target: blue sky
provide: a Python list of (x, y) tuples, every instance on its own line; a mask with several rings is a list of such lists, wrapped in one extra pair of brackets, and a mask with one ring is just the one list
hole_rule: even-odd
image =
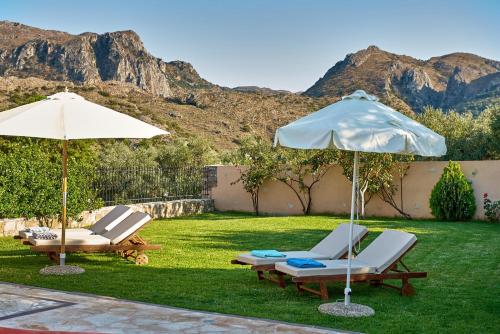
[(154, 55), (167, 61), (180, 59), (191, 62), (202, 76), (210, 81), (224, 86), (253, 85), (296, 91), (305, 90), (346, 54), (374, 45), (391, 52), (408, 55), (422, 59), (458, 51), (468, 52), (498, 60), (500, 56), (500, 1), (494, 0), (469, 1), (449, 0), (342, 1), (302, 0), (228, 0), (130, 1), (100, 0), (70, 1), (0, 0), (0, 19), (14, 21), (38, 27), (65, 31), (76, 34), (88, 31), (101, 32), (132, 29), (140, 35), (147, 49)]

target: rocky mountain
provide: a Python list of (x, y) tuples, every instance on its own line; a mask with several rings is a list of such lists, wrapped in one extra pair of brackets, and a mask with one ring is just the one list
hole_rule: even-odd
[(221, 151), (234, 147), (245, 137), (251, 134), (271, 138), (277, 127), (292, 121), (306, 114), (321, 108), (333, 102), (332, 98), (314, 98), (293, 94), (265, 94), (242, 92), (216, 87), (195, 89), (185, 95), (168, 98), (155, 95), (130, 83), (114, 81), (100, 81), (95, 83), (82, 85), (67, 81), (51, 81), (35, 77), (23, 78), (10, 76), (0, 77), (0, 112), (29, 101), (31, 97), (41, 95), (46, 96), (62, 91), (65, 87), (89, 100), (168, 130), (173, 135), (163, 138), (167, 140), (177, 137), (187, 138), (196, 136), (202, 138), (213, 145), (216, 150)]
[(13, 107), (37, 95), (49, 95), (62, 90), (66, 87), (90, 100), (169, 130), (175, 136), (183, 137), (198, 136), (206, 139), (218, 149), (224, 149), (237, 145), (242, 138), (250, 134), (256, 134), (271, 138), (277, 127), (333, 102), (332, 98), (313, 98), (287, 92), (256, 87), (224, 88), (210, 83), (200, 77), (191, 64), (180, 61), (165, 62), (148, 53), (137, 34), (132, 31), (115, 32), (102, 34), (88, 33), (73, 35), (67, 33), (40, 29), (3, 20), (0, 24), (0, 111)]
[(448, 108), (478, 108), (490, 102), (500, 101), (499, 62), (468, 54), (454, 54), (422, 61), (406, 56), (400, 56), (372, 47), (350, 55), (330, 69), (323, 78), (303, 94), (252, 86), (230, 88), (220, 87), (201, 78), (191, 64), (180, 61), (166, 62), (149, 54), (137, 34), (132, 31), (124, 31), (101, 34), (89, 33), (74, 35), (63, 32), (39, 29), (16, 23), (0, 21), (0, 112), (30, 100), (33, 96), (48, 95), (63, 90), (65, 86), (88, 99), (168, 130), (176, 137), (200, 136), (221, 150), (237, 145), (243, 137), (253, 134), (271, 138), (277, 128), (306, 114), (319, 109), (358, 89), (363, 89), (380, 97), (382, 101), (403, 112), (410, 114), (426, 105)]
[(187, 88), (212, 86), (209, 82), (203, 80), (189, 63), (180, 61), (166, 62), (148, 53), (138, 35), (132, 31), (123, 31), (100, 34), (92, 33), (86, 33), (75, 35), (57, 31), (45, 30), (7, 21), (0, 21), (0, 76), (35, 77), (58, 81), (70, 81), (81, 84), (89, 84), (110, 80), (133, 84), (156, 95), (170, 97)]
[(492, 60), (465, 53), (455, 53), (438, 57), (433, 57), (425, 61), (402, 55), (398, 55), (382, 50), (375, 46), (371, 46), (366, 49), (348, 55), (341, 61), (327, 71), (328, 72), (303, 94), (311, 97), (328, 96), (340, 96), (359, 88), (364, 89), (378, 96), (398, 99), (417, 112), (429, 105), (437, 108), (462, 110), (467, 109), (480, 110), (486, 105), (492, 102), (500, 102), (500, 61)]

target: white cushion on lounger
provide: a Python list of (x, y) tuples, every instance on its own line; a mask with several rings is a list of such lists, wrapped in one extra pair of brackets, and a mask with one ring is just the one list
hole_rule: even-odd
[(367, 263), (376, 268), (377, 272), (382, 272), (386, 269), (406, 252), (417, 240), (416, 236), (413, 234), (401, 231), (391, 230), (386, 230), (380, 235), (361, 252), (356, 258), (358, 260), (362, 262)]
[[(338, 259), (348, 251), (349, 224), (343, 223), (345, 224), (341, 224), (326, 237), (322, 240), (315, 246), (311, 250), (311, 252), (327, 255), (329, 259)], [(353, 224), (353, 244), (359, 241), (369, 230), (365, 227), (357, 224)]]
[(250, 254), (251, 253), (240, 254), (237, 258), (238, 261), (252, 265), (265, 265), (272, 264), (285, 261), (289, 258), (303, 258), (324, 259), (328, 259), (328, 256), (316, 253), (309, 251), (290, 251), (288, 252), (280, 252), (286, 255), (286, 257), (270, 257), (264, 258), (256, 257)]
[[(92, 231), (88, 229), (84, 228), (74, 228), (70, 229), (66, 229), (66, 236), (75, 234), (80, 235), (88, 235), (92, 234)], [(32, 236), (32, 232), (20, 231), (19, 236), (24, 239), (27, 239)], [(50, 232), (60, 235), (62, 234), (61, 229), (51, 229)]]
[[(296, 277), (318, 276), (341, 275), (347, 275), (347, 260), (344, 259), (340, 260), (323, 260), (317, 261), (323, 263), (327, 267), (319, 268), (299, 268), (288, 265), (286, 262), (276, 263), (275, 266), (276, 270), (290, 275)], [(375, 268), (368, 265), (353, 258), (351, 265), (351, 274), (375, 273)]]
[[(415, 235), (401, 231), (387, 230), (380, 235), (355, 258), (352, 262), (352, 274), (369, 273), (381, 273), (405, 253), (417, 240)], [(343, 275), (347, 274), (347, 260), (319, 260), (327, 266), (323, 268), (297, 268), (289, 265), (284, 262), (275, 264), (275, 269), (296, 277), (334, 275)]]
[(90, 228), (94, 233), (102, 235), (113, 228), (134, 212), (130, 207), (122, 205), (118, 205), (94, 224)]
[[(131, 214), (133, 213), (133, 210), (127, 206), (122, 205), (118, 205), (94, 224), (88, 229), (84, 228), (77, 228), (67, 229), (66, 232), (67, 234), (74, 233), (80, 233), (89, 235), (92, 234), (103, 234), (113, 228)], [(19, 231), (19, 236), (24, 239), (28, 238), (33, 235), (31, 232)], [(58, 234), (61, 234), (61, 229), (51, 229), (50, 232)]]
[[(252, 265), (266, 265), (285, 261), (289, 258), (301, 258), (324, 259), (338, 259), (348, 251), (348, 242), (349, 224), (341, 224), (309, 251), (298, 251), (280, 252), (288, 256), (284, 258), (261, 258), (253, 256), (249, 253), (240, 254), (237, 258), (238, 261)], [(353, 227), (353, 239), (355, 242), (360, 240), (368, 231), (366, 227), (354, 224)]]
[[(110, 240), (102, 236), (98, 235), (81, 235), (77, 236), (72, 234), (71, 236), (67, 236), (65, 241), (65, 245), (87, 245), (85, 246), (94, 245), (110, 245)], [(48, 246), (59, 245), (62, 243), (60, 238), (52, 240), (36, 239), (30, 236), (29, 241), (33, 246)]]
[(111, 240), (111, 244), (117, 244), (137, 231), (144, 225), (149, 222), (151, 218), (148, 214), (140, 212), (135, 212), (126, 218), (115, 227), (109, 231), (103, 234), (103, 236)]

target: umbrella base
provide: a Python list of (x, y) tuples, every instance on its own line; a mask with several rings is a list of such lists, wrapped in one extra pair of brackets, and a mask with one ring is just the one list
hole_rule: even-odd
[(333, 303), (327, 303), (323, 304), (318, 307), (319, 312), (322, 313), (335, 316), (348, 317), (363, 317), (372, 316), (376, 313), (372, 308), (364, 305), (352, 303), (347, 306), (342, 302), (337, 302)]
[(85, 272), (86, 271), (82, 268), (77, 266), (69, 265), (59, 266), (61, 265), (56, 265), (52, 266), (48, 266), (40, 270), (39, 273), (43, 275), (56, 275), (60, 276), (67, 275), (72, 275), (81, 274)]

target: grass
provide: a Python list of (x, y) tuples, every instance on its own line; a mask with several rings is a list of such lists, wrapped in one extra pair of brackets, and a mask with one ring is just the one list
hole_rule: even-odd
[[(489, 333), (498, 332), (500, 325), (500, 225), (476, 222), (401, 221), (388, 219), (370, 219), (362, 222), (370, 229), (370, 236), (363, 242), (362, 248), (387, 227), (417, 234), (420, 243), (407, 255), (405, 263), (416, 270), (428, 270), (429, 278), (413, 280), (417, 293), (414, 297), (401, 297), (393, 290), (357, 284), (353, 287), (353, 302), (369, 305), (377, 311), (375, 317), (360, 319), (346, 319), (322, 315), (315, 310), (322, 303), (319, 298), (306, 294), (299, 296), (292, 285), (283, 291), (268, 282), (258, 282), (255, 273), (244, 267), (228, 264), (237, 253), (250, 249), (275, 248), (282, 250), (308, 249), (345, 219), (327, 216), (295, 217), (259, 217), (238, 213), (212, 213), (198, 216), (155, 221), (141, 233), (146, 239), (163, 246), (161, 251), (149, 252), (150, 265), (140, 267), (112, 255), (70, 255), (67, 262), (84, 267), (87, 273), (76, 277), (45, 277), (38, 274), (38, 270), (49, 263), (45, 257), (33, 254), (17, 240), (10, 238), (0, 238), (0, 281), (12, 282), (70, 291), (78, 291), (187, 308), (258, 317), (371, 333)], [(330, 284), (331, 299), (342, 297), (343, 284)]]

